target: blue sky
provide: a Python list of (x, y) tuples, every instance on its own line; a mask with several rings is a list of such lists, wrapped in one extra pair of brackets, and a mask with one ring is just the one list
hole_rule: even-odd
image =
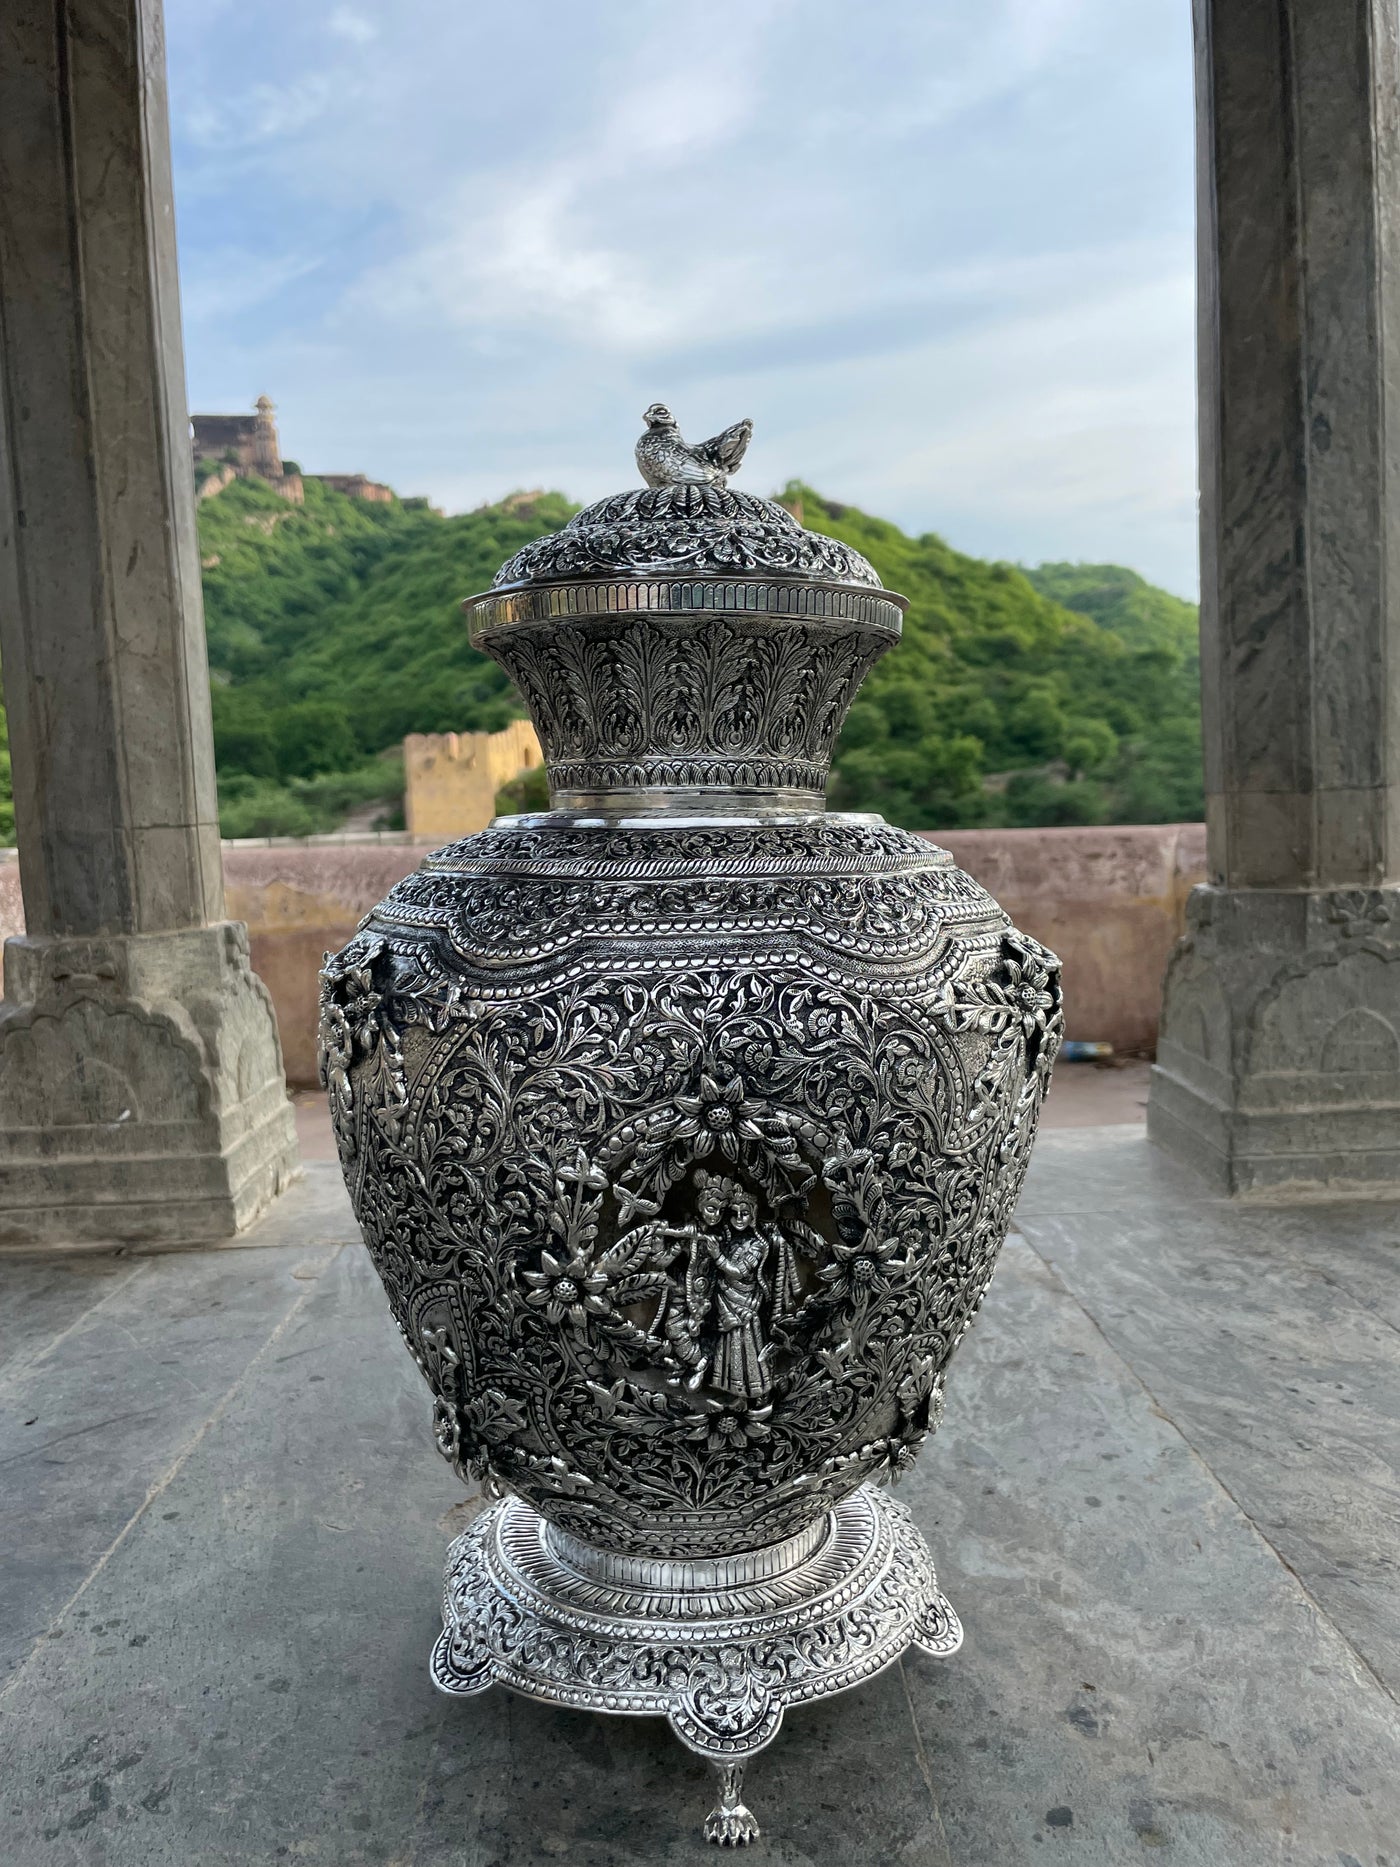
[(647, 402), (667, 400), (696, 439), (747, 413), (757, 426), (741, 485), (768, 493), (792, 477), (981, 556), (1119, 560), (1185, 595), (1196, 592), (1190, 30), (1188, 0), (662, 0), (537, 0), (500, 7), (442, 0), (166, 0), (189, 398), (201, 413), (243, 409), (264, 391), (277, 401), (284, 450), (309, 470), (360, 470), (455, 510), (541, 484), (587, 499), (636, 482), (630, 452)]

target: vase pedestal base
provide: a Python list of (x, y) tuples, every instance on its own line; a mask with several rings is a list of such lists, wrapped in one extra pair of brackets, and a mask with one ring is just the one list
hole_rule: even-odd
[(758, 1826), (742, 1801), (742, 1766), (775, 1738), (787, 1707), (831, 1696), (874, 1676), (912, 1646), (937, 1657), (955, 1652), (963, 1637), (958, 1618), (939, 1590), (927, 1545), (902, 1504), (865, 1484), (815, 1524), (786, 1542), (739, 1555), (703, 1560), (625, 1556), (597, 1549), (551, 1526), (520, 1499), (507, 1498), (488, 1511), (448, 1549), (442, 1627), (430, 1661), (434, 1683), (447, 1694), (470, 1697), (497, 1682), (541, 1702), (616, 1714), (665, 1716), (682, 1744), (714, 1764), (720, 1776), (719, 1802), (704, 1823), (706, 1838), (731, 1847), (758, 1837)]

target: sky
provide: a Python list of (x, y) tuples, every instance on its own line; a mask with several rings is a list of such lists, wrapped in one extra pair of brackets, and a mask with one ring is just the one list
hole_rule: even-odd
[(166, 0), (170, 93), (190, 408), (239, 412), (265, 392), (276, 402), (283, 451), (309, 471), (360, 471), (459, 511), (522, 488), (549, 487), (585, 501), (638, 483), (631, 453), (647, 403), (667, 401), (692, 440), (751, 415), (756, 431), (739, 485), (769, 494), (792, 478), (976, 555), (1027, 563), (1065, 559), (1122, 562), (1184, 596), (1196, 593), (1190, 7), (1182, 0), (593, 0), (482, 5), (476, 0)]

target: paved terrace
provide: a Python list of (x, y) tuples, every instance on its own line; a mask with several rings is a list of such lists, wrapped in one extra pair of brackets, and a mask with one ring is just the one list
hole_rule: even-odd
[[(922, 1867), (1159, 1861), (1213, 1867), (1400, 1867), (1400, 1605), (1395, 1584), (1400, 1385), (1400, 1211), (1377, 1203), (1274, 1209), (1221, 1202), (1126, 1125), (1046, 1133), (994, 1291), (954, 1373), (947, 1426), (904, 1489), (969, 1630), (964, 1651), (941, 1665), (915, 1656), (850, 1696), (796, 1714), (749, 1774), (749, 1799), (765, 1828), (756, 1862)], [(223, 1867), (227, 1863), (634, 1867), (718, 1860), (696, 1835), (711, 1783), (658, 1723), (564, 1714), (495, 1692), (464, 1704), (436, 1696), (426, 1678), (444, 1546), (475, 1510), (430, 1447), (426, 1393), (396, 1337), (331, 1164), (316, 1162), (267, 1222), (228, 1250), (0, 1262), (0, 1510), (6, 1527), (0, 1641), (0, 1860), (8, 1867)]]

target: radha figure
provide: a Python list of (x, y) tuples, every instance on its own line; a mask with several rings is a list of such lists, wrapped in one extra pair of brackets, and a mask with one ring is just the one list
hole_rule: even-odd
[(709, 1385), (722, 1392), (752, 1400), (763, 1400), (769, 1391), (770, 1379), (760, 1317), (765, 1293), (763, 1274), (770, 1243), (759, 1226), (756, 1200), (746, 1191), (736, 1188), (728, 1201), (729, 1228), (709, 1241), (708, 1252), (715, 1273), (714, 1316), (718, 1333)]

